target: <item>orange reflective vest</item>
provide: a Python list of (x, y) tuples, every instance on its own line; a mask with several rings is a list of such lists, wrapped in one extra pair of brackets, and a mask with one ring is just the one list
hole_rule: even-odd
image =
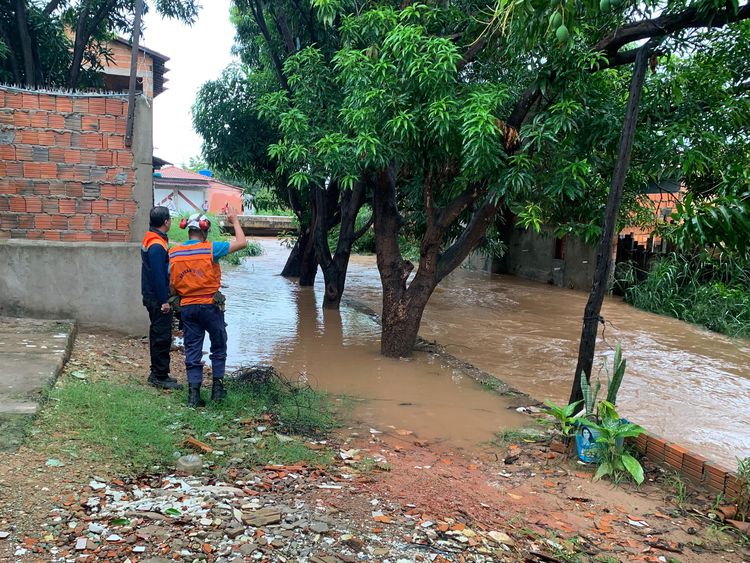
[(181, 306), (196, 304), (210, 304), (214, 302), (214, 295), (220, 289), (221, 271), (219, 264), (213, 261), (212, 242), (205, 242), (186, 245), (179, 245), (169, 250), (170, 268), (170, 282), (179, 296)]
[(167, 248), (167, 243), (163, 236), (161, 236), (157, 233), (152, 231), (148, 231), (145, 235), (142, 242), (142, 251), (147, 252), (150, 247), (154, 244), (158, 244), (162, 246), (166, 252)]

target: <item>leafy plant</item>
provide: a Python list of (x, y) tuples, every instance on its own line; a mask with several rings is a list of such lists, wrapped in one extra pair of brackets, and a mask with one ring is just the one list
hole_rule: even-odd
[(616, 405), (616, 400), (625, 372), (627, 362), (622, 357), (621, 343), (619, 341), (616, 346), (613, 369), (613, 376), (610, 380), (608, 376), (607, 398), (607, 402), (612, 405)]
[(746, 457), (742, 459), (738, 459), (738, 465), (737, 474), (741, 483), (741, 489), (737, 499), (738, 515), (742, 520), (747, 521), (750, 516), (750, 457)]
[[(621, 343), (619, 341), (616, 345), (612, 377), (607, 376), (607, 394), (606, 403), (614, 406), (623, 380), (627, 363), (622, 357)], [(597, 406), (597, 400), (601, 387), (601, 381), (597, 378), (593, 385), (585, 375), (583, 376), (580, 383), (585, 407), (585, 416), (588, 418), (600, 418), (602, 413), (594, 411), (601, 408), (602, 402)]]
[(610, 403), (605, 409), (607, 413), (599, 423), (587, 423), (588, 426), (598, 432), (599, 436), (596, 440), (600, 458), (600, 464), (594, 476), (595, 481), (608, 476), (617, 482), (623, 475), (628, 474), (639, 484), (643, 483), (644, 475), (642, 466), (633, 456), (625, 452), (624, 445), (624, 438), (636, 437), (643, 433), (644, 429), (636, 424), (624, 421), (618, 417), (613, 407)]
[(581, 389), (584, 397), (585, 415), (588, 418), (593, 417), (595, 413), (596, 400), (601, 387), (601, 383), (599, 379), (596, 380), (594, 386), (592, 387), (585, 373), (581, 380)]
[(645, 280), (625, 291), (625, 300), (634, 306), (647, 311), (670, 316), (731, 336), (750, 337), (750, 260), (725, 254), (713, 255), (704, 253), (697, 256), (672, 254), (655, 263)]
[(576, 425), (576, 420), (575, 413), (582, 401), (578, 401), (570, 404), (564, 407), (560, 407), (547, 400), (546, 404), (548, 408), (548, 414), (552, 416), (557, 422), (560, 428), (561, 433), (566, 437), (574, 436)]

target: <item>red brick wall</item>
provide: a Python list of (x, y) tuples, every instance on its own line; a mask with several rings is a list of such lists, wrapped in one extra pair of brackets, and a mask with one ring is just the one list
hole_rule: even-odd
[(694, 483), (702, 485), (711, 492), (724, 495), (725, 501), (737, 500), (743, 487), (737, 474), (728, 468), (724, 467), (686, 449), (678, 444), (672, 443), (650, 433), (644, 433), (635, 440), (635, 444), (638, 450), (648, 459), (677, 472)]
[(124, 140), (126, 125), (127, 101), (124, 97), (54, 94), (6, 88), (0, 88), (0, 238), (18, 238), (72, 241), (130, 241), (132, 223), (137, 207), (133, 197), (135, 170), (132, 152), (125, 146)]

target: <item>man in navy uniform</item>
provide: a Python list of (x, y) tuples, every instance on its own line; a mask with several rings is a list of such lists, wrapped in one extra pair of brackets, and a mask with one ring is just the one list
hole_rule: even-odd
[(182, 387), (175, 379), (170, 377), (170, 353), (172, 341), (172, 312), (169, 304), (168, 241), (167, 233), (171, 225), (171, 217), (168, 207), (158, 206), (150, 210), (150, 228), (144, 237), (141, 250), (142, 266), (142, 291), (143, 303), (149, 314), (150, 319), (149, 342), (151, 366), (148, 382), (157, 388), (178, 389)]

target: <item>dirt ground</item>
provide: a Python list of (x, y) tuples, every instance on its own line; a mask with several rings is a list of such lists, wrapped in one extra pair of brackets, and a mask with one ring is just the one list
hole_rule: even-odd
[[(231, 467), (190, 479), (176, 475), (125, 477), (117, 474), (106, 462), (68, 462), (62, 467), (48, 467), (48, 455), (27, 445), (0, 461), (0, 561), (121, 561), (157, 563), (167, 561), (306, 561), (330, 563), (341, 561), (643, 561), (683, 562), (750, 561), (750, 543), (725, 529), (711, 511), (716, 500), (695, 490), (684, 496), (660, 469), (647, 465), (647, 482), (640, 487), (592, 480), (589, 468), (551, 450), (547, 441), (528, 441), (460, 451), (442, 444), (426, 443), (406, 429), (372, 429), (355, 424), (336, 432), (327, 443), (337, 451), (337, 460), (330, 468), (290, 467)], [(147, 346), (142, 340), (81, 332), (63, 378), (83, 366), (111, 379), (146, 382)], [(182, 515), (172, 520), (157, 511), (132, 510), (144, 498), (160, 499), (169, 493), (182, 503)], [(184, 369), (179, 352), (173, 352), (173, 374), (184, 381)], [(270, 511), (269, 522), (257, 522), (258, 510)]]

